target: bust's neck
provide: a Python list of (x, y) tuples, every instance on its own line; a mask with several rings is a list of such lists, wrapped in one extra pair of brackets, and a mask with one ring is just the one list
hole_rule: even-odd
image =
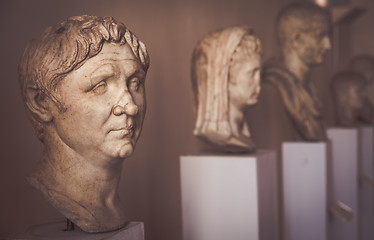
[[(38, 189), (42, 191), (44, 195), (61, 213), (74, 222), (85, 231), (96, 231), (97, 227), (101, 231), (107, 231), (112, 230), (125, 222), (118, 195), (117, 190), (122, 170), (122, 161), (118, 161), (115, 166), (111, 166), (107, 168), (93, 165), (90, 160), (93, 159), (86, 159), (68, 146), (55, 134), (46, 134), (45, 136), (43, 157), (29, 175), (28, 180)], [(87, 225), (86, 229), (80, 225)], [(94, 222), (94, 226), (89, 225)], [(80, 220), (84, 223), (79, 224)]]
[(233, 150), (233, 151), (237, 151), (242, 152), (247, 151), (251, 152), (255, 150), (255, 146), (253, 142), (250, 138), (250, 133), (246, 121), (245, 123), (244, 114), (244, 107), (241, 107), (231, 101), (230, 100), (229, 113), (229, 122), (231, 130), (232, 135), (227, 141), (227, 145), (231, 145)]
[(289, 72), (291, 72), (303, 86), (307, 86), (310, 76), (310, 68), (306, 63), (302, 61), (295, 51), (286, 51), (283, 53), (282, 60), (283, 64)]
[(241, 109), (230, 101), (229, 121), (233, 136), (239, 138), (242, 136), (249, 137), (249, 133), (247, 128), (244, 128), (245, 122), (244, 123), (244, 118), (243, 109)]

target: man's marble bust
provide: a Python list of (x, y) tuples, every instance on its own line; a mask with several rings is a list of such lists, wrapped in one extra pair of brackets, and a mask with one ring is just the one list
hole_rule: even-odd
[(256, 103), (260, 90), (260, 77), (261, 45), (260, 40), (252, 34), (250, 29), (246, 26), (235, 26), (216, 31), (205, 36), (197, 45), (194, 50), (192, 60), (192, 83), (194, 95), (195, 125), (193, 132), (195, 136), (211, 144), (215, 148), (223, 151), (234, 152), (250, 152), (255, 150), (255, 146), (250, 137), (250, 133), (244, 117), (244, 111), (247, 107)]
[(19, 79), (24, 103), (36, 135), (44, 145), (43, 156), (28, 177), (28, 181), (36, 188), (42, 192), (44, 196), (56, 209), (86, 232), (104, 232), (119, 229), (128, 223), (123, 211), (117, 191), (121, 173), (123, 160), (132, 154), (141, 131), (146, 108), (144, 83), (149, 64), (149, 58), (145, 45), (121, 23), (116, 22), (113, 18), (83, 15), (70, 18), (46, 29), (29, 43), (25, 49), (19, 64)]
[(264, 83), (268, 83), (274, 86), (279, 93), (290, 120), (299, 136), (299, 139), (309, 141), (320, 141), (326, 138), (321, 109), (321, 105), (318, 98), (314, 84), (310, 79), (310, 72), (312, 67), (322, 63), (326, 52), (331, 48), (331, 44), (329, 36), (331, 26), (329, 13), (325, 10), (312, 3), (300, 2), (288, 4), (283, 8), (278, 16), (276, 25), (278, 40), (281, 50), (281, 57), (278, 59), (272, 59), (266, 62), (263, 67), (262, 76)]
[(366, 54), (361, 54), (363, 55), (358, 55), (353, 58), (350, 62), (350, 69), (354, 71), (356, 71), (362, 74), (368, 82), (368, 85), (366, 90), (368, 98), (372, 106), (374, 107), (374, 56)]
[(335, 106), (336, 118), (336, 125), (344, 127), (352, 127), (357, 126), (361, 124), (372, 124), (372, 108), (370, 104), (366, 90), (368, 85), (368, 83), (363, 75), (357, 72), (353, 71), (342, 71), (335, 75), (332, 80), (331, 85)]

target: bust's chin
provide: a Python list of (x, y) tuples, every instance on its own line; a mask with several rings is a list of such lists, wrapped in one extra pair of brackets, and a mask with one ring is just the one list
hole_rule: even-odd
[(133, 154), (134, 150), (134, 145), (132, 143), (128, 142), (129, 143), (125, 143), (118, 151), (116, 155), (118, 157), (122, 159), (124, 159), (131, 156)]

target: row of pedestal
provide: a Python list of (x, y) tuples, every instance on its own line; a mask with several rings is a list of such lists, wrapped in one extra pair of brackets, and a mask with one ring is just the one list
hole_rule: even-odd
[[(181, 175), (183, 240), (226, 240), (230, 239), (241, 240), (276, 240), (280, 239), (289, 240), (374, 240), (374, 185), (373, 127), (361, 127), (356, 129), (331, 128), (326, 132), (330, 141), (317, 143), (289, 142), (283, 143), (281, 165), (274, 151), (259, 151), (254, 155), (184, 156), (180, 158)], [(278, 179), (282, 179), (282, 184), (278, 184)], [(283, 176), (278, 178), (278, 172)], [(283, 171), (278, 171), (279, 166)]]

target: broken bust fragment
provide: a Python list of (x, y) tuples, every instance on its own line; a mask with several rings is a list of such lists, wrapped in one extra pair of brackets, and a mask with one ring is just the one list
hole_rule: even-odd
[(255, 150), (255, 145), (251, 139), (249, 130), (244, 117), (244, 112), (247, 107), (256, 104), (260, 89), (260, 80), (261, 44), (259, 39), (251, 33), (250, 27), (245, 26), (236, 26), (223, 29), (209, 34), (202, 39), (197, 45), (194, 50), (192, 60), (192, 83), (194, 95), (195, 125), (193, 133), (196, 136), (206, 141), (220, 150), (231, 152), (250, 152)]
[(372, 108), (369, 100), (367, 91), (367, 87), (369, 83), (362, 74), (354, 71), (342, 71), (335, 75), (332, 80), (331, 85), (334, 100), (336, 117), (336, 125), (344, 127), (353, 127), (357, 126), (361, 124), (372, 124)]
[(140, 41), (121, 23), (116, 22), (113, 18), (83, 15), (70, 18), (46, 29), (28, 44), (19, 63), (19, 77), (22, 95), (27, 112), (37, 136), (44, 145), (43, 156), (28, 177), (28, 181), (36, 188), (42, 192), (44, 196), (56, 209), (86, 232), (104, 232), (119, 229), (128, 223), (120, 202), (117, 189), (122, 171), (123, 160), (132, 154), (141, 131), (146, 108), (144, 83), (149, 64), (149, 58), (144, 44)]

